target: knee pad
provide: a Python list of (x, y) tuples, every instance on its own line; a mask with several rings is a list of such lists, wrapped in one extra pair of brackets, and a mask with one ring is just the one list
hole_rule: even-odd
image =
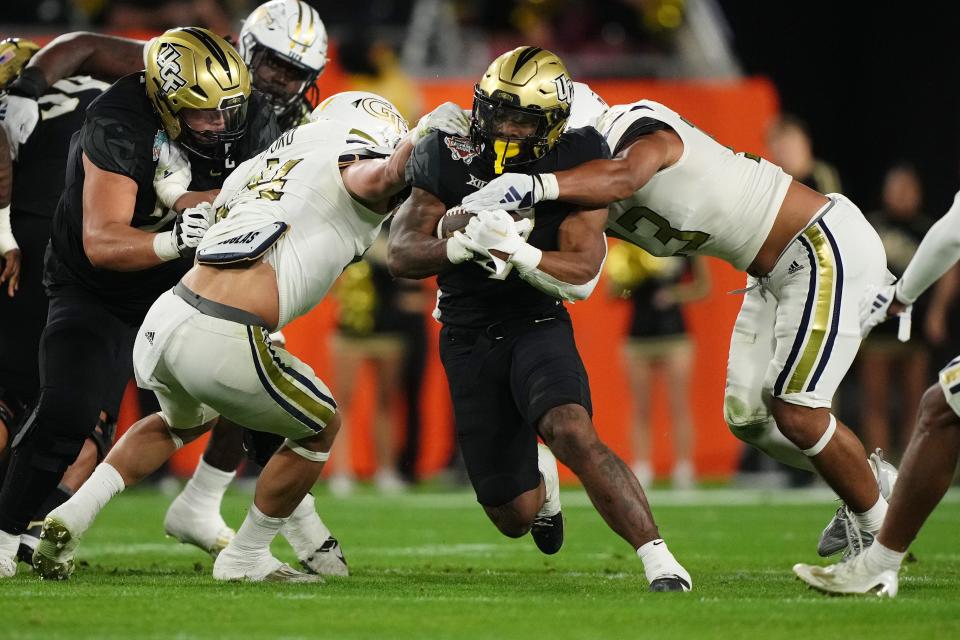
[(111, 448), (115, 437), (117, 422), (108, 415), (106, 420), (98, 419), (98, 420), (91, 438), (97, 449), (97, 463), (102, 462)]

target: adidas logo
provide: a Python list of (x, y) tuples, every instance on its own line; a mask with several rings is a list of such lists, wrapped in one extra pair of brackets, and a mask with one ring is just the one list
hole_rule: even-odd
[(788, 267), (788, 274), (795, 274), (803, 269), (803, 265), (794, 260)]
[(150, 345), (152, 346), (154, 342), (155, 332), (151, 331), (145, 331), (144, 336)]
[(519, 201), (522, 197), (515, 187), (511, 186), (505, 196), (501, 201), (501, 203), (509, 203)]

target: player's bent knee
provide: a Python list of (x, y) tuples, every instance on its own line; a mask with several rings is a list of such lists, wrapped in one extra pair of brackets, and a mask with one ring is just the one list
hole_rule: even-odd
[(960, 417), (955, 410), (949, 403), (942, 388), (938, 385), (932, 385), (924, 394), (921, 399), (918, 416), (917, 430), (923, 432), (932, 432), (945, 429), (960, 429)]
[(566, 404), (549, 409), (539, 421), (539, 431), (544, 440), (551, 449), (561, 450), (565, 447), (581, 447), (596, 439), (596, 434), (589, 415), (584, 407), (574, 404)]

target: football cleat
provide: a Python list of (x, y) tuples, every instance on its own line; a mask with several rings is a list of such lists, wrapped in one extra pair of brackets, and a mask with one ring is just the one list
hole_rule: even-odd
[(813, 588), (828, 594), (871, 594), (880, 597), (896, 597), (898, 590), (898, 573), (892, 570), (872, 571), (867, 568), (865, 560), (867, 554), (861, 553), (846, 561), (824, 567), (804, 564), (795, 564), (793, 570), (797, 577)]
[[(846, 505), (841, 505), (832, 519), (824, 529), (818, 542), (817, 553), (822, 557), (828, 557), (844, 550), (844, 559), (856, 554), (871, 545), (873, 541), (873, 534), (860, 530), (852, 513)], [(888, 500), (898, 477), (898, 471), (892, 464), (884, 460), (882, 450), (878, 448), (875, 452), (869, 455), (868, 461), (877, 480), (881, 496)]]
[(655, 579), (649, 584), (649, 592), (687, 592), (691, 590), (691, 585), (689, 576), (685, 577), (678, 575), (666, 575)]
[(17, 560), (16, 555), (12, 557), (0, 557), (0, 578), (7, 578), (14, 577), (17, 572)]
[(164, 529), (166, 534), (178, 540), (182, 543), (193, 545), (208, 553), (215, 558), (232, 540), (235, 535), (235, 531), (226, 524), (219, 512), (198, 509), (190, 504), (181, 493), (171, 504), (166, 513), (164, 520)]
[(349, 569), (338, 540), (331, 535), (320, 547), (304, 558), (300, 559), (300, 564), (307, 573), (316, 574), (324, 576), (337, 576), (344, 577), (349, 576)]
[(544, 481), (545, 493), (545, 500), (541, 509), (537, 514), (531, 527), (530, 533), (540, 551), (546, 554), (556, 554), (562, 546), (564, 537), (564, 524), (560, 501), (559, 488), (559, 479), (556, 460), (549, 448), (542, 444), (538, 444), (538, 469)]
[(32, 562), (34, 570), (44, 580), (66, 580), (71, 576), (75, 568), (74, 555), (80, 539), (73, 535), (65, 521), (55, 516), (48, 516), (43, 523), (39, 542), (33, 555)]
[(213, 568), (213, 578), (222, 581), (277, 582), (288, 582), (301, 583), (305, 582), (320, 583), (324, 581), (322, 576), (314, 574), (307, 574), (296, 570), (274, 557), (266, 550), (254, 555), (242, 553), (232, 545), (228, 545), (216, 558)]

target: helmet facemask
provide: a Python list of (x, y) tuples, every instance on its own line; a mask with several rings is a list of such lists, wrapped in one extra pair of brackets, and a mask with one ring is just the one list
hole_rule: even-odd
[(246, 121), (248, 101), (241, 96), (224, 99), (224, 105), (218, 109), (183, 109), (178, 112), (177, 116), (181, 129), (181, 134), (178, 142), (196, 155), (209, 159), (221, 159), (229, 156), (231, 146), (242, 138), (246, 131)]
[(253, 86), (264, 95), (279, 119), (298, 107), (308, 90), (313, 86), (323, 69), (314, 70), (274, 51), (267, 47), (255, 44), (252, 48), (253, 54), (249, 65)]
[(567, 112), (560, 108), (545, 110), (535, 107), (523, 107), (511, 104), (510, 95), (492, 98), (486, 96), (478, 86), (475, 90), (470, 133), (472, 142), (480, 156), (493, 163), (496, 174), (502, 173), (506, 168), (520, 166), (534, 162), (545, 155), (552, 148), (551, 133), (558, 123), (566, 119)]

